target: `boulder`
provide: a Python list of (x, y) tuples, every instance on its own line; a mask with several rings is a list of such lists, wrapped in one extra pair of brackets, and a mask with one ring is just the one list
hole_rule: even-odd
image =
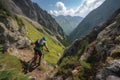
[[(5, 44), (9, 45), (9, 47), (23, 48), (26, 47), (30, 46), (31, 42), (26, 36), (27, 32), (26, 28), (24, 26), (20, 26), (16, 20), (10, 17), (11, 18), (5, 18), (7, 19), (0, 18), (1, 21), (2, 19), (2, 22), (0, 22), (0, 44), (2, 44), (7, 45)], [(5, 52), (7, 48), (7, 47), (5, 45), (4, 50)]]
[(120, 80), (120, 77), (109, 75), (111, 76), (108, 76), (106, 80)]
[[(120, 60), (113, 60), (115, 61), (111, 61), (109, 64), (109, 66), (103, 69), (100, 69), (96, 76), (96, 80), (107, 80), (105, 79), (109, 80), (109, 77), (112, 76), (117, 76), (120, 80), (120, 73), (119, 75), (120, 71)], [(114, 80), (116, 80), (115, 78)], [(111, 80), (112, 80), (112, 79), (111, 78)]]
[(21, 39), (16, 42), (15, 46), (18, 48), (25, 48), (30, 46), (31, 42), (27, 37), (22, 37)]

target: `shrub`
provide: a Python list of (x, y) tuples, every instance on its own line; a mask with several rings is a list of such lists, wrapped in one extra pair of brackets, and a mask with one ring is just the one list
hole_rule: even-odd
[(4, 4), (1, 0), (0, 3), (0, 16), (6, 18), (9, 16), (13, 16), (11, 12), (9, 11), (5, 5), (5, 2)]
[(84, 61), (80, 61), (80, 63), (82, 67), (87, 69), (91, 69), (91, 68), (90, 64)]
[(20, 27), (24, 26), (24, 24), (22, 20), (23, 19), (21, 19), (16, 15), (15, 14), (15, 18), (19, 26), (22, 26)]
[(77, 61), (77, 57), (67, 56), (69, 57), (65, 57), (60, 65), (58, 70), (56, 74), (57, 75), (64, 75), (64, 77), (71, 76), (72, 75), (72, 71), (75, 67), (79, 65), (79, 61)]
[(78, 59), (86, 49), (88, 45), (89, 44), (88, 39), (85, 39), (81, 45), (79, 50), (78, 51), (76, 56), (78, 56)]
[(0, 80), (29, 80), (28, 77), (21, 73), (15, 70), (11, 69), (7, 69), (0, 71)]
[(120, 49), (114, 49), (113, 51), (112, 49), (112, 53), (111, 57), (116, 58), (120, 58)]

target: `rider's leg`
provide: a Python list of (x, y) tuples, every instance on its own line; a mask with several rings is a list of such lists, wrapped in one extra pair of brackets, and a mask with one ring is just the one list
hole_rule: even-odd
[(37, 57), (37, 51), (36, 53), (35, 51), (34, 56), (30, 62), (29, 61), (30, 65), (34, 64), (35, 66), (38, 55)]
[(39, 56), (39, 60), (38, 65), (40, 65), (41, 61), (41, 56)]
[[(30, 60), (27, 68), (27, 72), (29, 72), (30, 68), (31, 67), (35, 65), (36, 65), (36, 61), (38, 56), (37, 57), (38, 52), (36, 50), (34, 53), (34, 58), (33, 56), (32, 60)], [(34, 65), (31, 64), (35, 63), (34, 64)]]
[(38, 57), (38, 53), (37, 52), (34, 54), (34, 58), (32, 62), (32, 64), (33, 62), (35, 66), (36, 64), (36, 62)]
[(42, 56), (42, 51), (40, 49), (39, 54), (39, 60), (38, 65), (40, 65)]

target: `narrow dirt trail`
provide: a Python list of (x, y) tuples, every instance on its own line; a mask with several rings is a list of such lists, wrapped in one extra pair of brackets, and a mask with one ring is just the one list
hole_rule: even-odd
[[(54, 70), (53, 66), (48, 65), (46, 61), (43, 59), (42, 58), (41, 65), (43, 65), (49, 69), (46, 71), (43, 70), (38, 67), (31, 72), (27, 73), (30, 77), (31, 78), (33, 78), (35, 80), (46, 80), (46, 79), (51, 77), (54, 75), (52, 73)], [(34, 55), (32, 54), (34, 53), (32, 49), (18, 49), (20, 50), (16, 50), (18, 51), (13, 53), (12, 54), (18, 57), (18, 59), (19, 57), (21, 61), (26, 62), (27, 62), (32, 59)]]

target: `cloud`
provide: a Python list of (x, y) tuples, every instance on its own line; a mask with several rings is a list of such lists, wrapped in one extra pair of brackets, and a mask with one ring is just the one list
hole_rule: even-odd
[(88, 13), (102, 4), (105, 0), (83, 0), (82, 4), (77, 7), (76, 9), (72, 8), (68, 9), (70, 8), (67, 8), (63, 2), (57, 2), (55, 6), (57, 7), (57, 10), (50, 10), (49, 13), (56, 16), (60, 15), (64, 15), (77, 16), (85, 17)]
[(50, 10), (49, 13), (56, 16), (61, 15), (69, 15), (74, 16), (75, 11), (72, 9), (67, 9), (67, 8), (64, 4), (63, 2), (57, 2), (55, 6), (56, 6), (58, 10)]
[(64, 3), (60, 2), (58, 2), (57, 1), (56, 6), (60, 11), (66, 11), (66, 7), (65, 7)]
[(102, 4), (105, 0), (85, 0), (78, 8), (75, 13), (77, 15), (85, 17), (88, 13), (96, 8)]

